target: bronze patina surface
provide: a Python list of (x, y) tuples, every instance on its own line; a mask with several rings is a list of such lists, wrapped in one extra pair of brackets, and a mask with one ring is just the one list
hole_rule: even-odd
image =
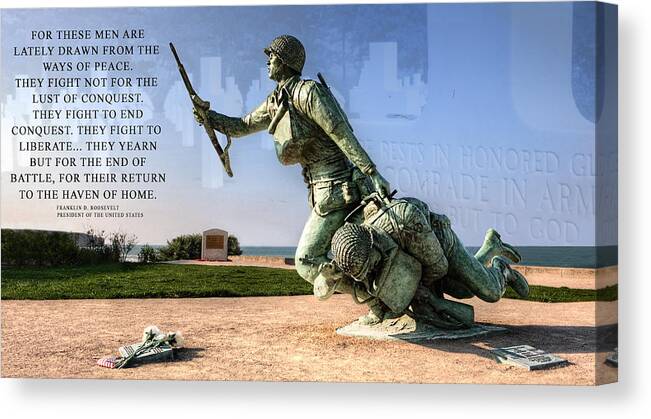
[[(336, 291), (351, 294), (356, 302), (370, 306), (369, 313), (357, 321), (363, 325), (372, 325), (407, 314), (417, 321), (445, 329), (461, 329), (474, 327), (473, 306), (445, 299), (446, 294), (459, 299), (477, 297), (488, 302), (496, 302), (502, 297), (508, 285), (525, 297), (528, 293), (528, 285), (525, 278), (509, 266), (520, 261), (519, 253), (511, 246), (503, 242), (496, 230), (488, 229), (483, 247), (474, 255), (468, 254), (446, 216), (430, 212), (426, 204), (414, 198), (393, 199), (389, 184), (378, 171), (375, 164), (357, 139), (347, 117), (320, 73), (319, 81), (303, 79), (301, 75), (306, 58), (305, 49), (298, 39), (290, 35), (280, 35), (265, 48), (269, 78), (277, 83), (275, 88), (260, 105), (245, 116), (233, 117), (195, 106), (194, 113), (198, 122), (231, 137), (240, 137), (264, 130), (273, 136), (277, 158), (282, 165), (301, 165), (311, 211), (298, 244), (295, 257), (296, 269), (300, 276), (314, 285), (314, 295), (321, 300), (327, 299)], [(333, 261), (328, 255), (332, 249)]]

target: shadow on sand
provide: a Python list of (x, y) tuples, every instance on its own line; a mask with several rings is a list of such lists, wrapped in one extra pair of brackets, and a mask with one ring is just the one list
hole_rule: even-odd
[(202, 353), (206, 350), (202, 348), (182, 348), (176, 352), (174, 358), (174, 362), (183, 361), (188, 361), (192, 360), (196, 358), (203, 358)]
[(529, 345), (551, 353), (610, 353), (617, 347), (618, 325), (614, 324), (596, 327), (586, 326), (554, 326), (532, 325), (513, 326), (499, 325), (507, 328), (508, 332), (489, 336), (480, 336), (454, 340), (416, 341), (409, 341), (412, 343), (437, 350), (455, 353), (467, 353), (491, 359), (491, 355), (486, 349), (522, 345)]

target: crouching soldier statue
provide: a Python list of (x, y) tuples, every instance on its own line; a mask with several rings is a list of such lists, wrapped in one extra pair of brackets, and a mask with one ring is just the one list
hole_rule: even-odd
[(362, 203), (363, 215), (352, 213), (351, 221), (339, 228), (332, 238), (333, 261), (321, 266), (321, 274), (314, 285), (314, 293), (321, 300), (329, 298), (335, 290), (353, 295), (356, 302), (368, 304), (370, 312), (361, 318), (360, 323), (370, 325), (378, 323), (385, 319), (407, 314), (416, 319), (441, 328), (454, 329), (471, 327), (475, 319), (472, 306), (444, 299), (444, 293), (461, 300), (475, 296), (487, 302), (497, 302), (503, 295), (507, 286), (511, 286), (520, 296), (527, 297), (529, 290), (526, 279), (508, 264), (520, 262), (520, 256), (516, 249), (501, 240), (500, 236), (493, 228), (487, 231), (483, 245), (474, 256), (468, 253), (461, 241), (451, 228), (448, 217), (430, 212), (426, 204), (414, 198), (388, 200), (374, 194)]
[[(266, 129), (273, 136), (276, 155), (282, 165), (300, 164), (303, 169), (303, 176), (309, 190), (308, 201), (312, 209), (298, 244), (295, 257), (296, 269), (300, 276), (311, 283), (316, 279), (319, 265), (329, 262), (328, 255), (332, 237), (336, 230), (343, 225), (345, 217), (360, 201), (359, 186), (370, 187), (382, 196), (386, 196), (391, 186), (378, 172), (375, 165), (354, 135), (347, 118), (322, 77), (320, 82), (302, 79), (301, 75), (306, 57), (304, 47), (298, 39), (289, 35), (282, 35), (273, 40), (264, 51), (268, 58), (267, 62), (269, 77), (277, 83), (275, 90), (255, 109), (244, 117), (231, 117), (212, 111), (206, 112), (211, 127), (229, 136), (240, 137)], [(195, 111), (195, 117), (199, 123), (203, 123), (201, 116)]]

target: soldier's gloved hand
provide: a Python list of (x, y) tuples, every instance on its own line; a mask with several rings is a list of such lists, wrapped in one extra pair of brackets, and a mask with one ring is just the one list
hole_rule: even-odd
[(371, 174), (369, 175), (372, 181), (375, 191), (383, 198), (387, 197), (391, 194), (390, 183), (376, 170)]
[(319, 273), (330, 280), (337, 281), (343, 278), (343, 273), (334, 263), (330, 262), (321, 263), (319, 267)]
[(198, 125), (203, 125), (203, 119), (199, 113), (197, 112), (196, 108), (193, 107), (193, 113), (195, 120), (200, 124)]
[(315, 279), (313, 285), (313, 293), (319, 300), (323, 301), (329, 298), (333, 295), (337, 287), (338, 282), (343, 278), (343, 273), (331, 262), (319, 264), (319, 274)]

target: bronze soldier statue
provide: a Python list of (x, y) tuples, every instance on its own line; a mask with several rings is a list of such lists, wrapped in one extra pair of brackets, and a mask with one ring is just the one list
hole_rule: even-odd
[[(210, 110), (207, 114), (211, 127), (228, 136), (239, 137), (265, 130), (272, 134), (278, 160), (285, 165), (300, 164), (309, 190), (308, 200), (312, 211), (304, 227), (295, 255), (296, 269), (300, 276), (311, 283), (316, 279), (323, 265), (329, 262), (328, 255), (333, 234), (342, 225), (351, 208), (359, 204), (361, 197), (360, 188), (375, 190), (380, 196), (387, 196), (391, 186), (381, 175), (372, 161), (355, 136), (346, 116), (325, 83), (301, 78), (306, 56), (304, 47), (298, 39), (289, 35), (281, 35), (273, 40), (264, 51), (268, 58), (267, 64), (269, 77), (278, 84), (262, 104), (244, 117), (230, 117)], [(203, 118), (195, 110), (195, 117), (199, 123), (204, 123)]]
[(500, 236), (493, 228), (487, 231), (483, 245), (474, 256), (469, 254), (459, 238), (451, 228), (448, 217), (430, 211), (425, 203), (414, 198), (390, 199), (374, 198), (363, 201), (363, 219), (357, 218), (339, 228), (332, 238), (333, 267), (324, 268), (314, 287), (315, 296), (322, 300), (329, 298), (335, 290), (350, 293), (359, 301), (365, 302), (372, 310), (359, 320), (363, 324), (375, 324), (390, 316), (397, 316), (407, 311), (418, 320), (448, 329), (470, 327), (474, 322), (472, 307), (461, 303), (445, 300), (444, 293), (459, 299), (477, 297), (488, 302), (498, 302), (509, 285), (522, 297), (527, 297), (529, 289), (526, 279), (508, 263), (519, 262), (521, 257), (515, 248), (501, 240)]

